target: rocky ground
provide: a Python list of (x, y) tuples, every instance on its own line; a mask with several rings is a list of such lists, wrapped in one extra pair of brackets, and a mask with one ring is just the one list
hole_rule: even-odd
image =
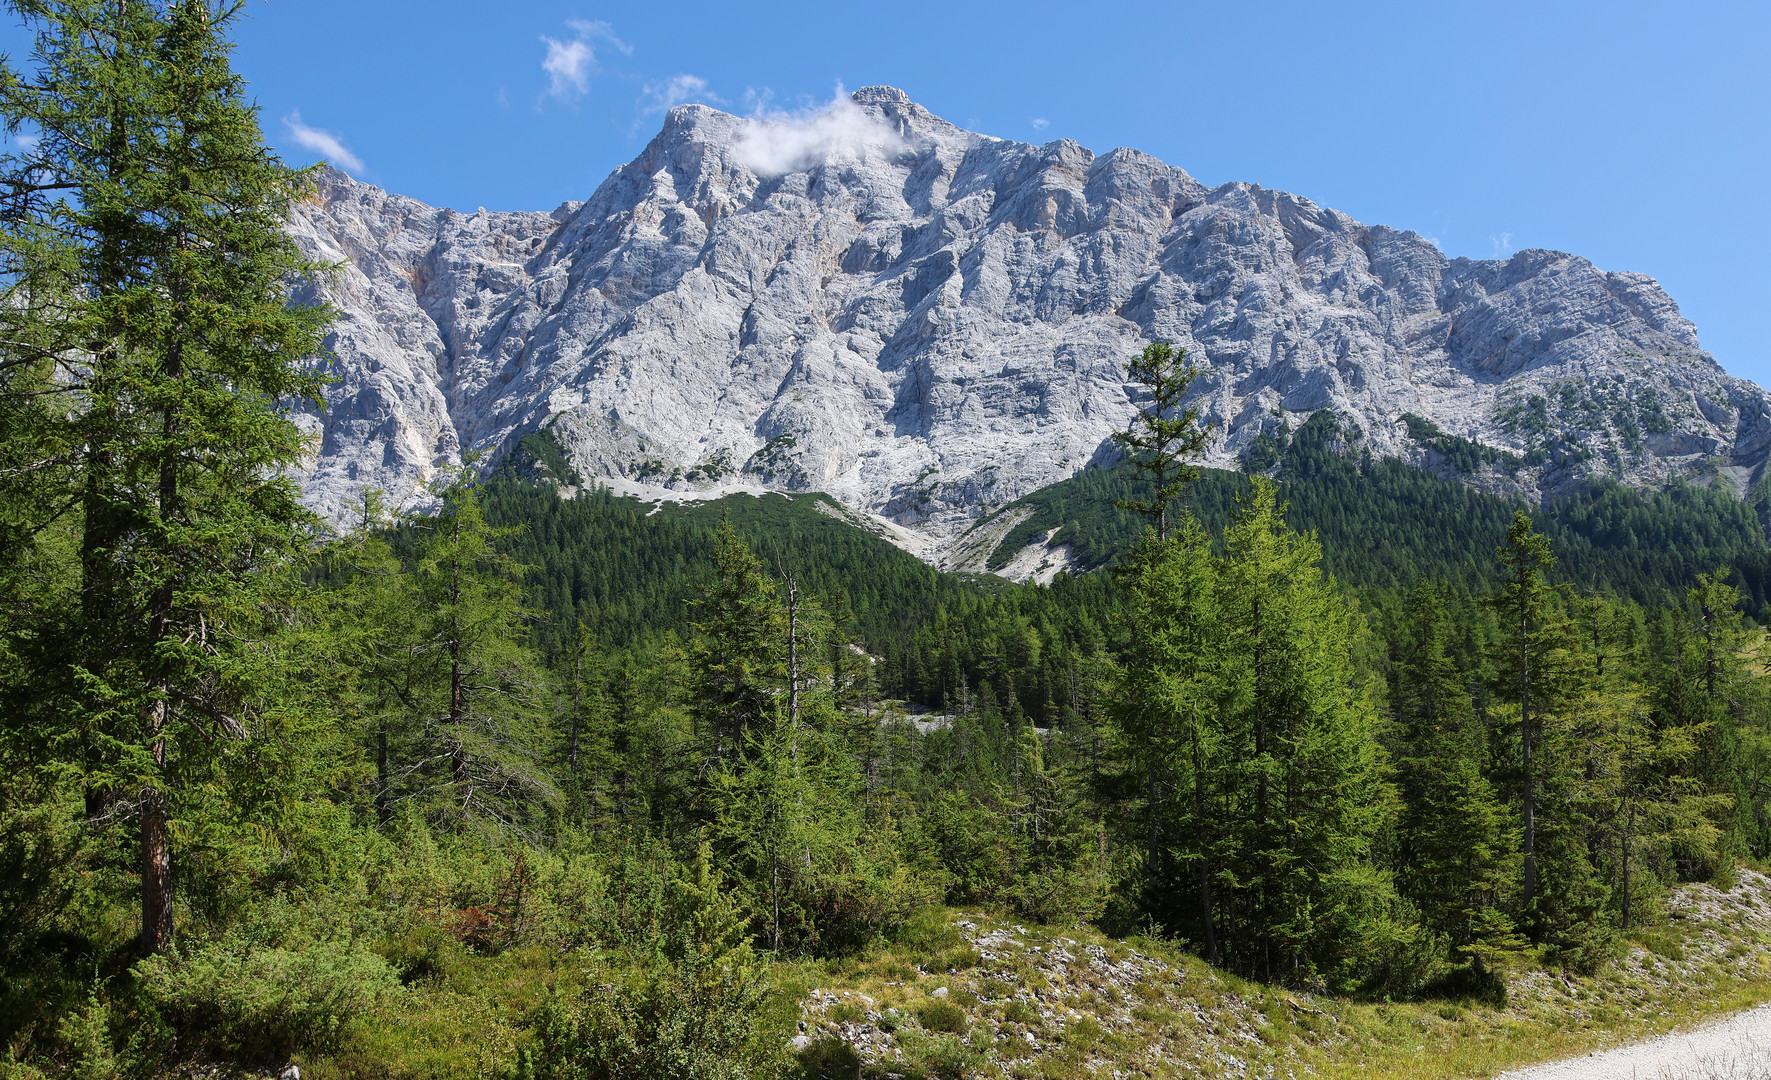
[[(965, 1075), (1016, 1077), (1232, 1077), (1240, 1080), (1337, 1074), (1352, 1067), (1364, 1075), (1490, 1076), (1522, 1060), (1627, 1044), (1713, 1011), (1710, 991), (1764, 985), (1771, 974), (1771, 878), (1744, 870), (1730, 889), (1690, 885), (1669, 900), (1666, 924), (1633, 934), (1622, 957), (1597, 978), (1533, 970), (1512, 976), (1505, 1007), (1439, 1001), (1407, 1005), (1360, 1004), (1242, 983), (1159, 944), (1117, 942), (1087, 930), (1032, 927), (976, 914), (955, 918), (946, 951), (918, 965), (886, 960), (809, 990), (802, 1001), (799, 1048), (851, 1046), (869, 1076), (913, 1076), (954, 1069)], [(1520, 1072), (1521, 1080), (1579, 1079), (1632, 1074), (1598, 1071), (1620, 1060), (1674, 1068), (1698, 1046), (1716, 1067), (1745, 1068), (1738, 1037), (1771, 1027), (1771, 1012), (1757, 1012), (1696, 1041), (1677, 1035), (1628, 1056), (1581, 1057), (1583, 1072)], [(1741, 1075), (1687, 1072), (1668, 1076)]]

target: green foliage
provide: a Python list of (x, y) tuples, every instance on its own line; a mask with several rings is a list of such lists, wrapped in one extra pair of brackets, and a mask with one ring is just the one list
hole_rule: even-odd
[(582, 1078), (586, 1080), (737, 1080), (786, 1072), (780, 1041), (770, 1044), (758, 1016), (767, 993), (766, 964), (755, 957), (743, 928), (749, 917), (731, 900), (705, 846), (691, 869), (675, 876), (663, 919), (633, 947), (639, 970), (623, 980), (594, 985), (576, 1000), (554, 1001), (540, 1019), (536, 1075), (547, 1080)]
[(1185, 350), (1176, 350), (1168, 342), (1154, 342), (1126, 365), (1127, 378), (1150, 394), (1150, 404), (1133, 418), (1127, 430), (1113, 435), (1131, 466), (1152, 484), (1147, 499), (1128, 499), (1114, 505), (1149, 518), (1160, 540), (1167, 537), (1169, 506), (1198, 475), (1186, 460), (1199, 454), (1208, 443), (1209, 433), (1198, 425), (1198, 408), (1183, 403), (1198, 371), (1187, 364)]
[[(1323, 545), (1325, 567), (1338, 581), (1362, 591), (1408, 589), (1419, 576), (1443, 581), (1458, 591), (1479, 592), (1499, 581), (1498, 567), (1486, 555), (1502, 543), (1519, 505), (1395, 460), (1371, 460), (1355, 448), (1331, 413), (1317, 413), (1274, 455), (1289, 525), (1299, 531), (1315, 530)], [(1638, 491), (1607, 482), (1540, 507), (1533, 517), (1550, 541), (1564, 580), (1646, 604), (1666, 605), (1683, 596), (1699, 574), (1727, 566), (1751, 613), (1764, 610), (1771, 554), (1758, 513), (1726, 490), (1676, 483), (1657, 491)], [(1003, 513), (1026, 508), (1034, 512), (1006, 535), (989, 559), (993, 569), (1002, 567), (1029, 543), (1057, 528), (1050, 543), (1066, 546), (1084, 571), (1111, 564), (1134, 543), (1144, 526), (1137, 515), (1114, 507), (1140, 490), (1132, 469), (1121, 467), (1086, 472), (1010, 503)], [(1252, 481), (1246, 475), (1206, 469), (1188, 490), (1186, 504), (1209, 531), (1221, 530)]]
[(187, 957), (156, 955), (143, 960), (134, 970), (145, 998), (191, 1040), (205, 1044), (213, 1054), (239, 1058), (286, 1059), (291, 1051), (323, 1052), (336, 1046), (346, 1024), (400, 989), (400, 982), (383, 958), (346, 942), (315, 941), (297, 949), (263, 947), (236, 939), (225, 939), (196, 949)]
[(1436, 451), (1447, 465), (1461, 472), (1474, 473), (1484, 466), (1499, 465), (1509, 473), (1515, 473), (1524, 462), (1518, 455), (1499, 450), (1463, 437), (1448, 434), (1431, 421), (1413, 414), (1404, 413), (1400, 418), (1406, 427), (1411, 439)]
[[(1244, 473), (1195, 473), (1185, 460), (1202, 446), (1183, 354), (1153, 345), (1129, 372), (1152, 396), (1122, 440), (1131, 462), (1033, 494), (995, 565), (1050, 529), (1091, 569), (1041, 587), (934, 571), (819, 494), (652, 506), (587, 489), (547, 430), (525, 433), (495, 479), (444, 469), (421, 511), (389, 520), (372, 492), (347, 533), (329, 537), (297, 506), (290, 476), (325, 319), (282, 222), (302, 183), (267, 155), (226, 60), (230, 6), (60, 1), (15, 6), (40, 33), (33, 70), (0, 81), (9, 130), (43, 132), (0, 169), (13, 209), (0, 229), (0, 879), (0, 1029), (8, 1075), (153, 1076), (327, 1054), (344, 1074), (647, 1077), (786, 1076), (792, 1002), (771, 985), (774, 955), (845, 963), (892, 940), (936, 970), (982, 963), (933, 902), (986, 906), (1066, 927), (1083, 918), (1182, 937), (1223, 967), (1269, 981), (1373, 995), (1496, 994), (1501, 969), (1543, 961), (1591, 969), (1660, 912), (1666, 889), (1771, 849), (1771, 714), (1745, 610), (1763, 610), (1767, 503), (1685, 485), (1643, 495), (1605, 486), (1541, 510), (1542, 536), (1517, 505), (1367, 454), (1359, 431), (1326, 413), (1263, 433)], [(1515, 417), (1536, 455), (1587, 453), (1603, 423), (1628, 444), (1673, 407), (1641, 387), (1601, 401), (1557, 390)], [(981, 1067), (959, 994), (880, 1017), (924, 1075), (963, 1076)], [(1409, 416), (1410, 435), (1465, 471), (1512, 462)], [(802, 1073), (855, 1076), (858, 1058), (816, 1042), (796, 1062)], [(1081, 1021), (1060, 1036), (1065, 1066), (1103, 1036)], [(791, 470), (791, 434), (757, 455), (767, 470)]]
[[(323, 377), (312, 367), (331, 312), (292, 300), (290, 285), (315, 271), (282, 227), (304, 181), (268, 154), (241, 79), (230, 70), (226, 35), (237, 8), (192, 0), (160, 6), (69, 1), (12, 6), (36, 34), (32, 69), (0, 78), (0, 111), (9, 132), (29, 128), (32, 140), (15, 144), (0, 173), (12, 209), (0, 230), (1, 317), (7, 342), (6, 393), (35, 463), (0, 485), (11, 567), (41, 551), (38, 534), (77, 536), (78, 562), (60, 580), (73, 588), (12, 633), (29, 690), (7, 713), (37, 716), (36, 734), (78, 767), (89, 801), (135, 805), (142, 853), (142, 943), (150, 951), (169, 947), (173, 930), (173, 846), (224, 847), (251, 842), (232, 830), (227, 804), (276, 817), (275, 772), (262, 770), (304, 723), (277, 694), (287, 658), (263, 644), (293, 601), (291, 561), (303, 548), (309, 524), (289, 470), (305, 453), (305, 438), (287, 410), (316, 402)], [(237, 749), (258, 742), (268, 751), (263, 758)]]

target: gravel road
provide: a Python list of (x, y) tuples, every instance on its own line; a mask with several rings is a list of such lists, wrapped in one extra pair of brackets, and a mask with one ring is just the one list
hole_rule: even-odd
[(1771, 1003), (1701, 1027), (1586, 1056), (1503, 1073), (1495, 1080), (1771, 1080)]

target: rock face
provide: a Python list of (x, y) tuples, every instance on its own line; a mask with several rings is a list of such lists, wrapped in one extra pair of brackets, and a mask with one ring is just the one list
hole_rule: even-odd
[(1211, 462), (1227, 465), (1274, 429), (1330, 408), (1374, 454), (1401, 456), (1481, 485), (1545, 496), (1604, 475), (1643, 485), (1690, 473), (1744, 487), (1758, 479), (1771, 446), (1771, 399), (1754, 384), (1729, 377), (1699, 346), (1694, 328), (1650, 277), (1602, 270), (1574, 255), (1530, 249), (1502, 262), (1447, 258), (1417, 234), (1363, 224), (1299, 197), (1238, 182), (1212, 188), (1134, 149), (1097, 155), (1065, 139), (1037, 147), (962, 131), (892, 89), (870, 87), (800, 128), (772, 125), (693, 105), (672, 109), (656, 139), (585, 201), (544, 213), (459, 213), (431, 208), (331, 172), (291, 226), (308, 253), (343, 268), (322, 290), (342, 313), (333, 341), (338, 373), (325, 414), (303, 417), (320, 439), (304, 485), (315, 507), (334, 514), (370, 486), (410, 502), (433, 470), (478, 450), (493, 463), (529, 431), (550, 429), (586, 480), (671, 497), (740, 489), (821, 490), (939, 549), (983, 513), (1100, 459), (1139, 404), (1122, 362), (1152, 339), (1174, 340), (1201, 368), (1194, 400), (1216, 431)]

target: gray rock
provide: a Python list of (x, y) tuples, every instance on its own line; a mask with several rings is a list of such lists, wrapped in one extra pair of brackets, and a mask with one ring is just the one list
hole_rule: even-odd
[[(312, 505), (334, 515), (370, 486), (411, 504), (432, 472), (475, 450), (493, 464), (525, 433), (548, 427), (586, 478), (623, 492), (680, 498), (740, 490), (821, 490), (883, 523), (897, 540), (933, 559), (982, 514), (1112, 454), (1108, 438), (1138, 407), (1122, 362), (1153, 338), (1175, 340), (1203, 367), (1193, 398), (1216, 431), (1209, 462), (1229, 465), (1262, 434), (1330, 408), (1374, 454), (1400, 456), (1484, 487), (1540, 497), (1609, 476), (1642, 486), (1689, 473), (1746, 488), (1771, 454), (1771, 397), (1718, 367), (1668, 294), (1645, 275), (1603, 271), (1576, 255), (1530, 249), (1502, 262), (1447, 258), (1418, 234), (1364, 224), (1299, 197), (1238, 182), (1211, 188), (1135, 149), (1096, 155), (1066, 139), (1035, 147), (960, 130), (888, 88), (868, 87), (806, 129), (775, 127), (695, 105), (672, 109), (657, 137), (586, 200), (545, 213), (458, 213), (429, 207), (330, 172), (291, 226), (310, 255), (344, 265), (319, 291), (338, 307), (337, 374), (324, 415), (303, 415), (317, 451), (302, 480)], [(1409, 438), (1406, 413), (1532, 463), (1512, 471), (1493, 461), (1467, 475), (1439, 448)]]

